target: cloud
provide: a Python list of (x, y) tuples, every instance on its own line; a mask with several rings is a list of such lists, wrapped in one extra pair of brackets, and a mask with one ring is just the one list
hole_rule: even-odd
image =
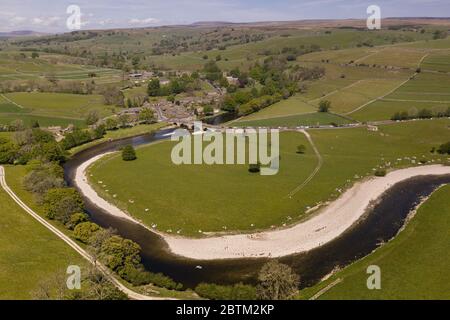
[(154, 18), (150, 18), (142, 19), (133, 18), (133, 19), (128, 20), (129, 24), (136, 25), (141, 25), (156, 24), (160, 22), (160, 20)]
[(16, 26), (21, 24), (27, 21), (27, 18), (19, 16), (13, 16), (13, 17), (9, 19), (9, 24), (13, 26)]
[(57, 16), (54, 16), (50, 17), (36, 17), (31, 20), (32, 25), (48, 27), (51, 26), (57, 26), (61, 20), (61, 17)]

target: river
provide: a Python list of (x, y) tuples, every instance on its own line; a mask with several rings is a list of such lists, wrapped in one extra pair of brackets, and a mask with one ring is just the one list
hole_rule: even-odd
[[(450, 175), (443, 176), (425, 176), (413, 178), (400, 183), (389, 189), (358, 223), (338, 238), (323, 246), (305, 253), (292, 255), (278, 260), (289, 265), (302, 277), (302, 287), (313, 285), (337, 267), (343, 267), (369, 254), (383, 243), (393, 238), (403, 226), (408, 215), (420, 202), (422, 198), (428, 196), (441, 185), (450, 183)], [(152, 272), (161, 272), (182, 283), (186, 287), (192, 288), (202, 282), (207, 282), (223, 284), (230, 284), (238, 282), (255, 283), (258, 271), (267, 259), (246, 259), (205, 261), (191, 260), (177, 256), (169, 252), (167, 245), (161, 237), (140, 225), (111, 215), (98, 207), (88, 199), (84, 198), (87, 210), (93, 221), (105, 228), (113, 228), (122, 236), (138, 243), (142, 249), (141, 254), (144, 266)], [(166, 138), (174, 129), (167, 129), (151, 134), (104, 143), (94, 146), (75, 155), (65, 164), (65, 179), (71, 187), (73, 184), (76, 169), (80, 164), (97, 155), (116, 150), (127, 144), (138, 146), (148, 144)]]

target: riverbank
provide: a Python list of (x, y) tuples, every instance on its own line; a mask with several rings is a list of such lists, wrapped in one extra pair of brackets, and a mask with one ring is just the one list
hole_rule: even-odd
[(373, 178), (356, 184), (339, 198), (310, 219), (304, 222), (285, 229), (251, 234), (235, 235), (197, 239), (193, 239), (178, 237), (161, 233), (151, 229), (100, 197), (89, 184), (86, 175), (87, 168), (106, 154), (102, 154), (92, 158), (79, 166), (76, 171), (75, 182), (87, 198), (110, 214), (142, 225), (161, 236), (166, 242), (171, 252), (177, 255), (197, 260), (276, 257), (281, 257), (308, 251), (328, 243), (341, 235), (359, 220), (363, 216), (370, 204), (395, 184), (416, 176), (450, 174), (450, 166), (434, 165), (410, 168), (394, 171), (383, 177)]

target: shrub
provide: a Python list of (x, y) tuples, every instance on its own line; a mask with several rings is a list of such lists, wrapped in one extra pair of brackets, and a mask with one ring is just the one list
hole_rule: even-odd
[(446, 142), (448, 143), (445, 143), (439, 146), (438, 151), (437, 149), (438, 153), (443, 154), (450, 154), (450, 142)]
[(90, 222), (84, 222), (79, 224), (75, 227), (73, 235), (76, 239), (84, 243), (88, 243), (93, 234), (100, 230), (100, 228), (97, 224)]
[(72, 214), (70, 218), (68, 223), (66, 225), (70, 230), (74, 230), (75, 227), (82, 223), (90, 221), (89, 220), (89, 218), (87, 214), (83, 213), (74, 213), (76, 214)]
[(120, 270), (129, 264), (132, 266), (137, 266), (140, 264), (141, 258), (139, 254), (141, 249), (138, 244), (128, 239), (125, 239), (119, 236), (115, 235), (103, 241), (100, 250), (101, 250), (100, 255), (106, 265), (114, 271), (118, 271)]
[(23, 184), (25, 189), (35, 194), (37, 197), (39, 203), (46, 192), (51, 189), (64, 187), (63, 171), (61, 167), (55, 163), (51, 163), (43, 164), (40, 162), (36, 162), (32, 166), (30, 172), (24, 177)]
[(325, 113), (329, 112), (329, 110), (331, 107), (331, 102), (327, 100), (322, 100), (321, 102), (320, 100), (319, 107), (319, 112)]
[(72, 214), (84, 211), (84, 204), (82, 199), (77, 190), (73, 188), (56, 188), (48, 190), (44, 198), (44, 208), (46, 216), (50, 219), (54, 219), (59, 221), (65, 224), (69, 221)]
[(297, 148), (297, 153), (300, 154), (304, 154), (306, 150), (306, 149), (305, 145), (301, 144), (302, 145), (298, 145)]
[(201, 283), (195, 288), (195, 292), (201, 297), (213, 300), (256, 300), (256, 288), (250, 285), (245, 285), (241, 283), (237, 284), (233, 286), (228, 286), (213, 284)]
[(137, 159), (137, 157), (135, 151), (135, 150), (132, 145), (128, 145), (124, 147), (122, 151), (122, 159), (125, 161), (132, 161)]
[(387, 173), (386, 169), (377, 169), (374, 174), (376, 174), (374, 175), (378, 177), (382, 177), (386, 176)]
[(258, 164), (250, 164), (249, 167), (248, 171), (251, 173), (259, 173), (260, 171), (260, 167), (261, 167), (260, 163), (256, 163)]

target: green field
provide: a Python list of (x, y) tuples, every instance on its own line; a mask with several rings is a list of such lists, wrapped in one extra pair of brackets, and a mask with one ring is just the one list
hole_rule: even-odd
[(65, 271), (69, 265), (78, 265), (82, 267), (86, 265), (82, 257), (55, 235), (48, 230), (17, 205), (4, 190), (0, 187), (0, 199), (1, 207), (0, 224), (2, 232), (0, 232), (0, 241), (2, 245), (0, 252), (0, 299), (32, 299), (31, 292), (37, 289), (40, 282), (45, 280), (50, 277), (56, 272)]
[[(212, 58), (219, 54), (223, 57), (218, 66), (225, 69), (229, 70), (235, 67), (245, 67), (249, 65), (249, 57), (252, 59), (259, 59), (258, 54), (268, 50), (277, 52), (284, 47), (296, 47), (317, 45), (326, 50), (350, 48), (354, 48), (359, 44), (366, 42), (371, 42), (374, 46), (381, 45), (390, 44), (393, 39), (397, 39), (400, 41), (409, 41), (427, 39), (429, 35), (421, 35), (416, 33), (399, 31), (385, 31), (377, 33), (357, 31), (353, 30), (342, 30), (334, 29), (330, 35), (321, 30), (293, 30), (285, 31), (291, 36), (275, 36), (265, 40), (248, 44), (231, 46), (223, 50), (194, 52), (184, 53), (174, 56), (167, 55), (159, 56), (153, 56), (149, 58), (151, 62), (159, 66), (172, 69), (193, 70), (201, 68), (205, 62), (202, 58), (205, 54)], [(359, 51), (357, 55), (359, 58)]]
[(97, 111), (100, 117), (111, 115), (114, 108), (103, 104), (103, 97), (99, 95), (84, 95), (53, 93), (39, 93), (35, 92), (31, 93), (21, 92), (16, 93), (10, 93), (0, 97), (0, 123), (7, 124), (16, 119), (22, 119), (25, 123), (29, 123), (33, 120), (37, 120), (41, 126), (60, 125), (66, 125), (70, 124), (83, 125), (85, 117), (92, 111)]
[[(302, 298), (311, 296), (337, 279), (344, 280), (322, 295), (319, 299), (420, 299), (450, 299), (450, 276), (448, 272), (450, 264), (448, 233), (450, 226), (450, 209), (448, 202), (450, 195), (450, 185), (437, 190), (420, 208), (414, 218), (410, 221), (405, 230), (400, 233), (396, 238), (365, 258), (357, 262), (334, 275), (329, 279), (312, 288), (307, 289), (302, 292)], [(366, 284), (368, 276), (366, 270), (369, 265), (378, 265), (381, 270), (381, 290), (368, 290)]]
[(430, 110), (434, 113), (447, 110), (450, 105), (450, 75), (446, 74), (428, 73), (421, 73), (413, 79), (409, 81), (389, 95), (362, 108), (349, 116), (359, 121), (376, 120), (388, 120), (397, 112), (402, 112), (406, 111), (412, 115), (417, 114), (418, 110), (426, 109)]
[(301, 114), (310, 113), (317, 111), (317, 107), (314, 106), (303, 101), (303, 99), (300, 95), (297, 95), (281, 101), (257, 112), (245, 117), (245, 121), (266, 119), (276, 117), (288, 116)]
[(430, 70), (444, 72), (450, 72), (450, 51), (445, 51), (447, 52), (439, 52), (433, 53), (430, 55), (425, 59), (424, 60), (422, 64), (422, 68), (426, 70)]
[(387, 47), (376, 53), (369, 55), (357, 62), (371, 65), (376, 64), (376, 65), (400, 67), (413, 69), (418, 67), (421, 60), (427, 53), (422, 50), (412, 49), (407, 49), (395, 47), (391, 48)]
[[(57, 80), (90, 80), (94, 79), (98, 83), (108, 83), (118, 81), (120, 78), (121, 72), (118, 70), (102, 68), (80, 64), (76, 64), (73, 58), (61, 55), (49, 54), (40, 54), (39, 58), (31, 59), (31, 52), (18, 52), (11, 51), (7, 52), (0, 52), (0, 81), (5, 80), (21, 80), (38, 79), (50, 75), (54, 76)], [(89, 73), (95, 73), (97, 77), (93, 78), (89, 77)], [(78, 59), (77, 62), (83, 62), (82, 59)], [(24, 58), (22, 54), (26, 55)]]
[(282, 117), (274, 117), (266, 119), (247, 121), (247, 118), (245, 117), (241, 120), (229, 124), (233, 126), (244, 127), (292, 127), (307, 126), (330, 125), (343, 125), (348, 124), (354, 122), (350, 120), (335, 114), (329, 113), (322, 113), (316, 112), (314, 113), (304, 114)]
[[(361, 80), (352, 84), (352, 85), (342, 89), (335, 93), (323, 98), (331, 102), (331, 110), (336, 113), (344, 114), (351, 112), (365, 104), (383, 95), (399, 86), (404, 81), (400, 80), (372, 80)], [(319, 101), (315, 102), (318, 106)]]
[[(302, 134), (291, 132), (281, 134), (281, 155), (280, 172), (274, 176), (250, 175), (247, 165), (220, 166), (173, 165), (170, 158), (173, 142), (163, 142), (138, 149), (138, 160), (131, 162), (122, 162), (120, 155), (114, 155), (99, 161), (90, 168), (91, 183), (102, 195), (148, 225), (156, 225), (160, 231), (179, 231), (183, 235), (199, 236), (199, 230), (210, 232), (229, 230), (249, 231), (284, 225), (303, 218), (308, 208), (339, 196), (337, 189), (344, 189), (365, 176), (373, 176), (373, 170), (390, 162), (394, 168), (414, 165), (407, 157), (437, 159), (438, 156), (430, 154), (429, 149), (448, 140), (450, 120), (437, 120), (382, 126), (379, 132), (370, 132), (364, 128), (333, 130), (311, 130), (310, 133), (324, 159), (323, 166), (307, 185), (297, 190), (317, 166), (318, 160)], [(298, 144), (307, 145), (306, 155), (300, 155), (295, 152)], [(410, 139), (416, 132), (422, 132), (419, 139)]]

